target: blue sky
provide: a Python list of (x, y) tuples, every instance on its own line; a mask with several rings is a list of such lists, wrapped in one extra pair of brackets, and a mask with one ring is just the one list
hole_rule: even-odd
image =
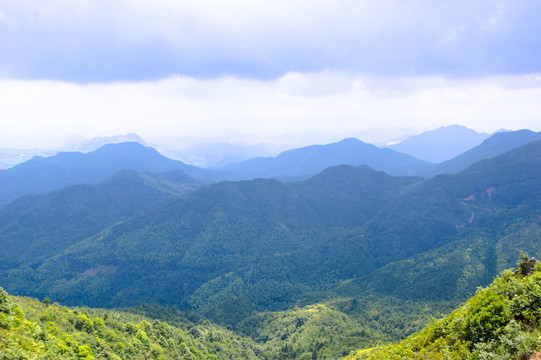
[(540, 131), (541, 59), (540, 23), (541, 1), (531, 1), (341, 0), (328, 1), (278, 0), (183, 1), (179, 0), (33, 0), (0, 0), (0, 96), (2, 133), (12, 136), (32, 131), (46, 135), (48, 129), (67, 134), (77, 132), (86, 136), (109, 135), (115, 132), (138, 132), (150, 138), (198, 137), (220, 138), (243, 134), (259, 141), (269, 141), (285, 134), (313, 133), (328, 134), (328, 139), (389, 129), (388, 135), (457, 123), (482, 131), (528, 127)]

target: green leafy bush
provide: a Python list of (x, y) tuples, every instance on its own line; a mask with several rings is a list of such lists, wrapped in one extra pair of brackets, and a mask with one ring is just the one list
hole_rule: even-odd
[(531, 355), (541, 350), (541, 267), (537, 264), (527, 272), (506, 270), (487, 288), (481, 289), (464, 305), (445, 318), (431, 323), (422, 331), (412, 335), (400, 344), (357, 352), (346, 359), (462, 359), (477, 360), (500, 359), (529, 359)]

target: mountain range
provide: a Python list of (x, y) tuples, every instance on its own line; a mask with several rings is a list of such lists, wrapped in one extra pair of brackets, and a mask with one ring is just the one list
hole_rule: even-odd
[[(219, 169), (204, 169), (165, 157), (152, 148), (136, 142), (107, 144), (98, 149), (85, 154), (80, 152), (65, 152), (49, 157), (35, 157), (29, 161), (5, 170), (0, 170), (0, 207), (22, 195), (46, 193), (70, 185), (96, 183), (122, 169), (151, 172), (157, 172), (178, 169), (206, 184), (224, 180), (233, 180), (263, 178), (274, 178), (286, 181), (299, 181), (310, 177), (330, 166), (341, 165), (366, 165), (392, 175), (414, 175), (429, 177), (444, 173), (456, 173), (481, 160), (495, 156), (541, 138), (541, 133), (536, 133), (529, 130), (520, 131), (496, 133), (485, 141), (450, 160), (437, 164), (432, 164), (389, 149), (382, 149), (355, 139), (346, 139), (342, 141), (325, 145), (316, 145), (286, 151), (273, 158), (254, 158), (244, 161), (227, 165)], [(423, 137), (429, 136), (424, 132)]]
[[(463, 298), (473, 292), (476, 286), (485, 284), (516, 254), (506, 251), (517, 238), (527, 251), (539, 251), (535, 241), (524, 238), (524, 231), (538, 231), (541, 172), (541, 142), (534, 142), (510, 152), (481, 162), (456, 175), (440, 175), (428, 180), (416, 177), (395, 177), (365, 167), (338, 166), (330, 168), (307, 180), (295, 183), (285, 183), (270, 179), (217, 183), (181, 195), (177, 193), (168, 201), (158, 200), (165, 195), (162, 187), (155, 205), (137, 212), (115, 216), (99, 211), (101, 198), (93, 195), (97, 202), (81, 218), (97, 217), (95, 223), (80, 224), (69, 206), (72, 188), (35, 198), (24, 198), (9, 205), (0, 214), (4, 266), (0, 276), (0, 281), (9, 291), (51, 298), (72, 305), (121, 306), (144, 302), (156, 302), (194, 309), (211, 316), (220, 312), (230, 298), (243, 298), (247, 310), (279, 310), (323, 291), (341, 296), (369, 292), (400, 297), (433, 300), (450, 300)], [(67, 231), (66, 240), (49, 249), (43, 247)], [(113, 179), (88, 189), (105, 189), (116, 184)], [(67, 229), (80, 230), (80, 237), (70, 235)], [(156, 190), (155, 182), (142, 184)], [(411, 279), (417, 279), (411, 286), (404, 286)], [(44, 212), (55, 216), (43, 219)], [(151, 200), (140, 198), (142, 202), (151, 204)], [(470, 274), (469, 267), (474, 267), (478, 270)], [(439, 269), (435, 275), (429, 269)]]
[[(450, 309), (476, 292), (478, 286), (487, 286), (500, 271), (513, 266), (519, 249), (537, 255), (541, 250), (541, 140), (538, 133), (523, 131), (497, 133), (449, 161), (434, 165), (388, 149), (380, 149), (356, 139), (291, 150), (276, 157), (232, 164), (220, 170), (202, 169), (163, 157), (155, 150), (137, 143), (110, 144), (88, 153), (63, 153), (47, 158), (37, 158), (0, 173), (5, 205), (0, 210), (0, 285), (14, 295), (32, 296), (74, 306), (120, 307), (159, 303), (132, 310), (185, 325), (188, 317), (200, 325), (191, 325), (189, 335), (167, 328), (191, 344), (190, 350), (215, 349), (216, 339), (227, 340), (227, 356), (272, 359), (295, 358), (336, 358), (357, 348), (400, 339), (421, 328), (431, 316)], [(116, 338), (136, 343), (136, 332), (104, 319), (100, 321), (110, 327), (109, 335), (91, 326), (86, 330), (112, 344)], [(78, 316), (91, 310), (62, 310), (80, 332), (88, 322)], [(173, 354), (176, 347), (151, 336), (154, 348)], [(115, 345), (91, 345), (104, 353), (129, 354)], [(56, 306), (48, 314), (31, 318), (49, 329)], [(385, 172), (364, 164), (379, 161)], [(24, 314), (38, 307), (27, 302)], [(124, 315), (110, 311), (111, 321)], [(230, 329), (219, 330), (209, 320)], [(0, 288), (1, 303), (7, 298)], [(0, 326), (5, 321), (0, 307)]]
[(70, 185), (96, 183), (122, 169), (130, 169), (138, 171), (156, 172), (176, 169), (181, 170), (205, 183), (211, 183), (223, 180), (234, 180), (260, 178), (275, 178), (287, 181), (299, 181), (310, 177), (330, 166), (345, 164), (350, 165), (366, 165), (393, 175), (414, 175), (429, 177), (443, 173), (456, 173), (481, 160), (495, 156), (541, 138), (541, 134), (526, 130), (496, 133), (479, 145), (448, 161), (435, 165), (389, 149), (382, 149), (355, 139), (348, 139), (335, 143), (324, 145), (317, 145), (286, 151), (273, 158), (255, 158), (237, 163), (230, 164), (220, 169), (204, 169), (165, 157), (153, 149), (136, 142), (108, 144), (89, 153), (71, 152), (60, 153), (50, 157), (35, 157), (29, 161), (5, 170), (0, 170), (0, 207), (22, 195), (46, 193)]
[(324, 145), (316, 145), (285, 151), (275, 157), (263, 158), (255, 158), (225, 166), (221, 169), (241, 174), (244, 178), (251, 179), (256, 178), (301, 179), (309, 177), (331, 166), (344, 164), (351, 165), (367, 165), (377, 170), (384, 171), (392, 175), (408, 175), (429, 167), (430, 163), (418, 160), (411, 156), (388, 149), (382, 149), (354, 138), (349, 138), (336, 143)]
[(121, 170), (127, 169), (148, 172), (163, 172), (173, 170), (180, 170), (206, 183), (235, 178), (233, 174), (217, 171), (203, 169), (164, 157), (152, 148), (133, 142), (128, 143), (108, 144), (86, 154), (79, 152), (63, 152), (50, 157), (35, 157), (28, 161), (5, 170), (0, 170), (0, 207), (21, 196), (28, 194), (44, 194), (70, 185), (81, 184), (93, 184), (103, 180)]

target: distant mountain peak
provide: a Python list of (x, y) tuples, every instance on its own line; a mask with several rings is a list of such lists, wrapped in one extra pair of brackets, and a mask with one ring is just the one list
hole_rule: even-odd
[(108, 143), (93, 151), (108, 151), (112, 149), (118, 149), (135, 150), (139, 150), (156, 151), (154, 148), (146, 146), (138, 142), (122, 142), (118, 143)]
[(69, 151), (80, 151), (85, 153), (93, 151), (103, 146), (108, 144), (127, 143), (139, 143), (143, 145), (148, 146), (147, 142), (137, 134), (133, 133), (124, 134), (104, 137), (97, 137), (85, 140), (78, 143), (65, 148), (64, 150)]
[(363, 141), (353, 137), (349, 137), (351, 138), (346, 138), (340, 141), (339, 141), (335, 143), (365, 143)]
[(401, 142), (390, 146), (391, 149), (411, 155), (417, 158), (435, 163), (440, 163), (450, 159), (478, 145), (491, 135), (477, 132), (464, 126), (455, 124), (453, 125), (444, 126), (409, 137)]

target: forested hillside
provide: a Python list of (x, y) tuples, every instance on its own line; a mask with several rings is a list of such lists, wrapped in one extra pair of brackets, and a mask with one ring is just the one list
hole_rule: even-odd
[[(537, 254), (541, 251), (541, 209), (539, 205), (541, 198), (541, 142), (534, 142), (501, 156), (479, 162), (457, 175), (440, 175), (429, 181), (430, 188), (424, 187), (407, 195), (411, 203), (417, 198), (429, 196), (438, 201), (432, 205), (444, 212), (454, 208), (463, 212), (463, 220), (453, 224), (462, 234), (458, 239), (445, 245), (387, 265), (349, 285), (372, 289), (379, 293), (411, 299), (461, 299), (466, 294), (472, 294), (478, 285), (487, 285), (497, 273), (513, 265), (517, 248)], [(431, 223), (438, 212), (425, 208), (423, 213), (416, 215), (421, 219), (429, 219)], [(403, 216), (410, 216), (408, 209), (403, 208)], [(395, 217), (399, 224), (406, 223)], [(430, 196), (426, 189), (432, 189)]]
[(47, 299), (41, 303), (35, 299), (18, 297), (10, 299), (0, 287), (0, 358), (9, 359), (176, 359), (256, 359), (257, 345), (236, 335), (232, 332), (209, 323), (195, 324), (186, 319), (183, 320), (184, 329), (172, 326), (167, 323), (125, 311), (107, 310), (87, 308), (68, 308), (52, 303)]
[[(329, 288), (342, 278), (355, 276), (373, 267), (373, 260), (360, 267), (355, 249), (364, 246), (357, 241), (362, 233), (360, 227), (379, 211), (389, 198), (397, 197), (401, 189), (421, 180), (414, 178), (397, 178), (365, 168), (338, 167), (304, 183), (289, 185), (273, 180), (258, 180), (239, 182), (225, 182), (207, 187), (103, 229), (35, 265), (28, 263), (4, 271), (0, 276), (6, 288), (41, 298), (47, 296), (67, 304), (78, 305), (117, 306), (156, 302), (184, 307), (188, 305), (202, 310), (214, 306), (232, 294), (247, 296), (251, 306), (261, 310), (285, 309), (307, 292)], [(29, 248), (37, 241), (32, 235), (16, 242), (26, 241)], [(63, 216), (49, 226), (64, 226)], [(32, 222), (25, 231), (33, 234)], [(7, 242), (12, 235), (5, 234), (2, 240)], [(334, 190), (328, 185), (335, 180)]]
[(57, 254), (66, 248), (110, 226), (140, 213), (160, 206), (202, 186), (202, 183), (178, 170), (164, 173), (146, 174), (124, 169), (97, 185), (77, 185), (58, 190), (47, 195), (38, 195), (22, 197), (0, 210), (0, 237), (3, 250), (0, 254), (0, 269), (9, 269), (24, 264), (38, 264), (44, 259)]

